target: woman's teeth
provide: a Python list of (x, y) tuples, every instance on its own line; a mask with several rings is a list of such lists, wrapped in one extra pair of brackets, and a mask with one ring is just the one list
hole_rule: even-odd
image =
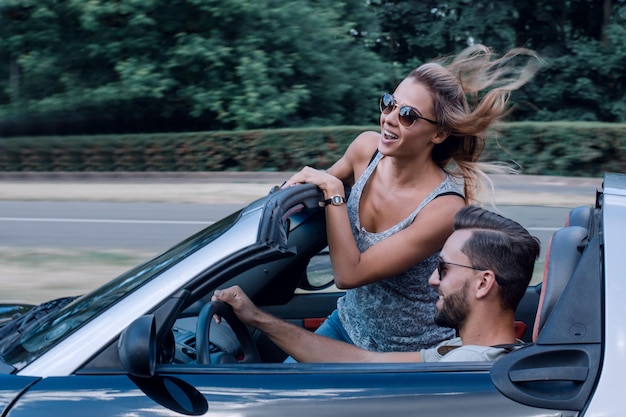
[(385, 138), (394, 140), (399, 138), (397, 136), (385, 130), (383, 133), (385, 137)]

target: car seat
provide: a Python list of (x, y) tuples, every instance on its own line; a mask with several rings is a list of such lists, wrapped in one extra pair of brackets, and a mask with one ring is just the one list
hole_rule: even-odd
[(588, 236), (588, 228), (577, 225), (571, 225), (555, 232), (550, 239), (545, 258), (544, 270), (540, 296), (532, 334), (532, 341), (536, 342), (540, 332), (559, 300), (578, 264)]
[(562, 295), (564, 290), (577, 267), (589, 232), (587, 228), (593, 213), (593, 207), (580, 206), (570, 210), (565, 223), (565, 227), (556, 231), (551, 237), (547, 248), (543, 272), (543, 280), (541, 284), (541, 292), (531, 341), (536, 342), (540, 332)]
[(594, 209), (590, 206), (580, 206), (571, 210), (568, 214), (565, 224), (565, 226), (579, 226), (583, 227), (588, 228), (593, 215)]

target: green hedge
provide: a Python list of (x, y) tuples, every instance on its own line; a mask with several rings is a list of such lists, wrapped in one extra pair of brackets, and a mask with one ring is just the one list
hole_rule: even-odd
[(494, 140), (490, 141), (482, 156), (482, 160), (514, 162), (520, 166), (523, 174), (597, 177), (601, 177), (604, 172), (626, 172), (626, 124), (619, 124), (595, 122), (578, 122), (562, 121), (560, 122), (519, 122), (502, 124), (493, 132)]
[(293, 170), (305, 164), (322, 167), (327, 167), (342, 155), (347, 145), (363, 127), (338, 127), (333, 128), (232, 131), (154, 134), (146, 135), (68, 136), (60, 137), (16, 137), (0, 139), (0, 170), (5, 171), (222, 171), (226, 170), (241, 171), (284, 171)]
[[(356, 135), (365, 129), (377, 129), (377, 126), (341, 126), (332, 128), (322, 128), (176, 133), (91, 136), (39, 137), (18, 137), (0, 138), (0, 171), (282, 171), (294, 171), (305, 165), (326, 168), (341, 156)], [(491, 133), (481, 160), (518, 163), (524, 174), (598, 177), (605, 171), (626, 172), (626, 124), (578, 122), (521, 122), (500, 124)]]

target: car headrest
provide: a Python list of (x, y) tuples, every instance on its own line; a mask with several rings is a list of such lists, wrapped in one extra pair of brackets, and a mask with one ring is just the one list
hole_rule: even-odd
[(593, 214), (593, 207), (589, 206), (580, 206), (570, 210), (564, 226), (579, 226), (583, 227), (588, 228)]
[(570, 226), (559, 230), (554, 233), (551, 238), (546, 252), (543, 279), (538, 307), (535, 320), (532, 337), (533, 342), (535, 342), (540, 332), (561, 296), (576, 268), (579, 262), (588, 234), (587, 228), (579, 226)]

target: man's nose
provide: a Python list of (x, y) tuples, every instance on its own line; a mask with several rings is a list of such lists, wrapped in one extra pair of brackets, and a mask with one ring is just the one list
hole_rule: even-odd
[(440, 281), (439, 280), (440, 277), (439, 276), (437, 269), (435, 269), (429, 278), (429, 281), (428, 281), (431, 286), (438, 287)]

